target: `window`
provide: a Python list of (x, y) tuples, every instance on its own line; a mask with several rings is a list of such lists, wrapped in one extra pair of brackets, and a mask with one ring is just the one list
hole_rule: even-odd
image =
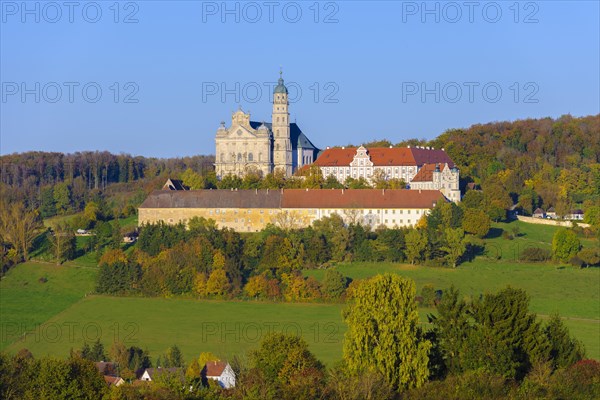
[(244, 223), (245, 221), (245, 220), (243, 217), (241, 220), (241, 223)]
[(247, 214), (251, 214), (251, 210), (247, 210)]
[(213, 210), (210, 210), (209, 213), (211, 216), (213, 214)]
[(388, 223), (388, 219), (385, 219), (385, 223), (387, 224)]
[(260, 214), (263, 214), (264, 212), (265, 211), (261, 209), (260, 212)]
[(224, 153), (221, 153), (220, 156), (220, 160), (221, 162), (225, 161), (225, 157)]
[(253, 162), (253, 153), (249, 153), (248, 156), (248, 160), (249, 162)]
[(396, 210), (392, 210), (392, 214), (395, 214), (396, 212)]
[(237, 217), (234, 221), (236, 224), (238, 221)]
[(241, 162), (242, 160), (242, 154), (240, 153), (239, 152), (237, 158), (238, 162)]
[(411, 210), (407, 210), (407, 214), (411, 214)]
[(385, 213), (386, 214), (388, 214), (388, 210), (386, 208)]
[(416, 210), (416, 214), (420, 214), (420, 211), (418, 210)]

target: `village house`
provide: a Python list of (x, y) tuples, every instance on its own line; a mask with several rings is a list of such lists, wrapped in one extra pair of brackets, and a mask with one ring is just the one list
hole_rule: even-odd
[(383, 226), (390, 228), (415, 226), (439, 201), (448, 201), (439, 190), (336, 189), (292, 189), (268, 190), (199, 190), (181, 191), (159, 190), (152, 192), (139, 207), (139, 225), (158, 223), (162, 221), (169, 224), (186, 223), (193, 217), (200, 217), (213, 220), (219, 228), (227, 227), (239, 232), (257, 232), (272, 224), (286, 228), (300, 228), (309, 226), (316, 220), (336, 214), (342, 217), (347, 224), (358, 223), (372, 228)]
[(217, 381), (219, 385), (223, 388), (228, 389), (235, 387), (236, 379), (235, 374), (229, 363), (221, 361), (209, 361), (207, 363), (202, 371), (202, 376), (208, 379)]

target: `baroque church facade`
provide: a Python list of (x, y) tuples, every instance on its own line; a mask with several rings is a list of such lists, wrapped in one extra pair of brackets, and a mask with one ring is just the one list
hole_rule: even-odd
[(271, 123), (252, 121), (249, 114), (240, 109), (232, 114), (232, 121), (228, 129), (223, 121), (215, 134), (216, 152), (215, 167), (217, 178), (221, 179), (229, 174), (242, 177), (248, 172), (253, 170), (264, 176), (277, 170), (283, 171), (286, 177), (290, 177), (299, 168), (313, 163), (316, 159), (319, 151), (306, 136), (296, 123), (290, 123), (288, 91), (280, 72), (280, 77), (277, 85), (274, 89), (272, 114)]

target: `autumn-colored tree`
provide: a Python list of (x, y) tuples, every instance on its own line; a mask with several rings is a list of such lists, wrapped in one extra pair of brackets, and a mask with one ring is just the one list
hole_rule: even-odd
[(348, 326), (344, 342), (344, 359), (351, 371), (359, 371), (370, 365), (383, 374), (389, 384), (398, 389), (406, 389), (423, 385), (429, 376), (428, 365), (428, 354), (432, 344), (423, 338), (419, 325), (419, 317), (415, 299), (416, 291), (414, 281), (393, 274), (376, 275), (357, 287), (344, 313), (344, 319)]
[(200, 297), (204, 297), (207, 296), (207, 279), (206, 274), (202, 272), (198, 272), (195, 276), (194, 281), (194, 289), (195, 293), (199, 295)]
[(219, 357), (218, 357), (214, 354), (211, 352), (203, 352), (199, 354), (197, 361), (200, 368), (202, 370), (208, 362), (215, 361), (220, 361)]
[(229, 292), (231, 285), (229, 280), (224, 269), (215, 269), (210, 275), (207, 282), (206, 287), (206, 291), (208, 295), (219, 296), (223, 296)]
[(11, 245), (22, 256), (24, 260), (28, 260), (29, 256), (29, 250), (35, 238), (39, 233), (39, 231), (42, 227), (42, 222), (37, 210), (29, 210), (21, 203), (15, 203), (11, 204), (3, 204), (0, 208), (0, 240)]
[(264, 275), (258, 275), (256, 276), (250, 277), (248, 281), (244, 287), (244, 291), (249, 297), (254, 298), (266, 296), (268, 287), (268, 281)]
[(222, 252), (221, 249), (217, 249), (214, 253), (213, 258), (213, 268), (216, 269), (224, 269), (226, 261), (225, 257)]

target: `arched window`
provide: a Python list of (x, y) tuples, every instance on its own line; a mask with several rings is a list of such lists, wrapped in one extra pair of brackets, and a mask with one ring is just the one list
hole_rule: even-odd
[(237, 158), (238, 162), (241, 162), (242, 160), (242, 154), (240, 153), (239, 152)]
[(253, 162), (253, 153), (248, 153), (248, 160), (249, 162)]

